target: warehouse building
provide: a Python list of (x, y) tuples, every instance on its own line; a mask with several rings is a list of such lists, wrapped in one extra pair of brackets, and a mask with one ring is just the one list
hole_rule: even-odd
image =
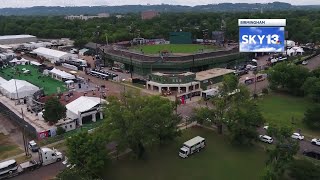
[(34, 36), (30, 35), (7, 35), (3, 36), (0, 36), (0, 44), (4, 45), (5, 44), (18, 44), (23, 43), (36, 42), (37, 40), (38, 39)]

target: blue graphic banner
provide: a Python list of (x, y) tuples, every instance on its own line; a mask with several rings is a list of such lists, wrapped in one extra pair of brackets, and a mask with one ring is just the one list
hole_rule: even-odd
[(239, 51), (242, 52), (284, 52), (285, 50), (285, 28), (283, 27), (239, 27)]

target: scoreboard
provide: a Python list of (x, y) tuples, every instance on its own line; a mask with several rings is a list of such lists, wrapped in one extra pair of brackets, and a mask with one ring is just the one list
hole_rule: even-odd
[(286, 19), (238, 19), (239, 29), (239, 51), (242, 52), (285, 52), (285, 33)]

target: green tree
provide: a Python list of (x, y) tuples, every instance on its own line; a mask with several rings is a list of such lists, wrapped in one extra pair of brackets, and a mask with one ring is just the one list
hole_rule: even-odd
[(269, 70), (268, 81), (269, 79), (270, 87), (273, 89), (278, 89), (285, 90), (295, 95), (301, 95), (302, 93), (302, 88), (303, 84), (309, 75), (309, 70), (304, 67), (289, 63), (279, 63)]
[(56, 131), (57, 135), (65, 134), (64, 133), (66, 132), (64, 128), (63, 130), (63, 128), (59, 126), (58, 128), (57, 126), (57, 133)]
[(137, 157), (141, 158), (144, 156), (146, 149), (152, 147), (153, 145), (165, 143), (180, 135), (180, 130), (179, 132), (177, 126), (181, 119), (182, 118), (174, 113), (175, 104), (169, 100), (158, 96), (143, 96), (131, 94), (129, 93), (122, 97), (120, 101), (115, 97), (110, 97), (108, 100), (109, 103), (106, 109), (106, 121), (104, 125), (105, 130), (108, 134), (109, 138), (119, 143), (119, 149), (122, 150), (129, 147)]
[(75, 168), (70, 169), (68, 168), (65, 169), (58, 174), (56, 178), (58, 180), (92, 180), (93, 178), (87, 174), (75, 167)]
[(238, 88), (239, 81), (237, 76), (236, 76), (232, 74), (228, 75), (226, 75), (223, 77), (222, 86), (222, 91), (226, 93), (229, 93), (233, 91)]
[(320, 102), (320, 78), (314, 77), (308, 77), (304, 83), (302, 88), (304, 91), (305, 95), (309, 96), (312, 100), (316, 102)]
[(289, 133), (288, 128), (274, 128), (273, 131), (273, 137), (277, 140), (274, 148), (268, 150), (268, 157), (266, 163), (266, 167), (263, 173), (262, 178), (266, 180), (281, 180), (285, 171), (290, 165), (290, 164), (293, 160), (293, 156), (298, 152), (299, 146), (298, 142), (289, 137), (288, 136)]
[(307, 109), (307, 110), (304, 115), (304, 119), (303, 120), (305, 124), (309, 127), (313, 129), (319, 129), (320, 127), (320, 118), (319, 120), (320, 114), (320, 105), (315, 105), (311, 108)]
[(67, 152), (68, 160), (71, 164), (75, 164), (77, 169), (82, 171), (86, 174), (90, 175), (90, 177), (98, 177), (102, 174), (105, 169), (108, 162), (108, 153), (106, 149), (106, 139), (101, 136), (94, 134), (89, 134), (86, 132), (81, 132), (67, 139)]
[(59, 99), (55, 97), (50, 97), (45, 104), (43, 116), (46, 122), (47, 121), (53, 124), (57, 123), (58, 121), (59, 120), (66, 117), (66, 107), (60, 103)]
[(226, 124), (230, 132), (230, 136), (233, 143), (241, 145), (252, 145), (255, 140), (257, 140), (258, 135), (257, 128), (264, 123), (264, 119), (262, 115), (260, 110), (255, 102), (251, 100), (249, 94), (244, 95), (243, 92), (246, 89), (242, 89), (242, 93), (236, 94), (234, 97), (234, 101), (230, 107), (227, 116)]
[(289, 168), (289, 176), (296, 180), (316, 180), (320, 178), (320, 169), (319, 165), (315, 165), (315, 164), (308, 160), (294, 160), (291, 164)]

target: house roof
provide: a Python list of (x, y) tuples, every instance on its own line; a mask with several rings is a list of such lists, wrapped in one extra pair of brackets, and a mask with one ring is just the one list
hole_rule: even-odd
[(67, 110), (68, 110), (75, 114), (78, 114), (78, 112), (83, 112), (87, 111), (100, 104), (100, 102), (105, 102), (105, 100), (97, 97), (94, 97), (82, 96), (80, 97), (66, 105)]

